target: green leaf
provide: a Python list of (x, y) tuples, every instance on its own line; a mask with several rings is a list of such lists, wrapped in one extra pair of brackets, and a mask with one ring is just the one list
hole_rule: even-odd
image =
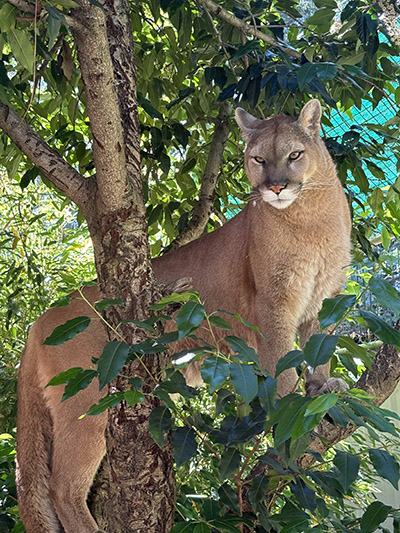
[(326, 364), (332, 357), (338, 341), (338, 337), (334, 335), (316, 334), (311, 336), (304, 349), (304, 359), (311, 367), (315, 368), (320, 365)]
[(269, 414), (272, 412), (275, 407), (276, 400), (277, 394), (277, 380), (268, 375), (267, 377), (258, 377), (258, 396), (260, 403), (266, 412)]
[(298, 350), (294, 350), (289, 352), (284, 356), (280, 358), (276, 366), (275, 378), (277, 377), (284, 371), (290, 368), (296, 367), (302, 363), (304, 359), (303, 352)]
[(372, 405), (366, 405), (359, 401), (346, 397), (345, 400), (350, 406), (353, 411), (359, 416), (364, 418), (368, 422), (381, 431), (397, 436), (396, 428), (395, 428), (394, 424), (389, 421), (385, 418), (385, 413), (378, 408)]
[(75, 373), (69, 380), (65, 387), (64, 392), (62, 398), (62, 402), (68, 399), (87, 387), (97, 375), (97, 371), (88, 369), (87, 370), (81, 369), (80, 371)]
[(278, 420), (274, 434), (275, 446), (277, 446), (288, 439), (292, 435), (292, 431), (295, 427), (297, 420), (302, 425), (296, 429), (296, 438), (300, 437), (306, 430), (303, 428), (304, 422), (304, 413), (305, 407), (312, 399), (292, 394), (280, 400), (277, 411), (274, 414), (274, 420)]
[(246, 341), (242, 339), (235, 336), (226, 336), (225, 339), (228, 343), (231, 349), (240, 356), (240, 358), (248, 362), (253, 362), (259, 366), (261, 366), (260, 360), (258, 355), (256, 351), (246, 343)]
[(16, 19), (19, 13), (15, 7), (8, 3), (4, 3), (0, 9), (0, 29), (2, 33), (8, 33), (10, 29), (15, 25)]
[(11, 49), (14, 56), (17, 62), (21, 64), (30, 74), (33, 74), (34, 68), (34, 48), (32, 43), (29, 38), (29, 34), (21, 30), (13, 28), (9, 30), (8, 37)]
[(47, 383), (46, 387), (51, 386), (55, 386), (66, 383), (71, 379), (79, 372), (83, 371), (83, 368), (79, 367), (73, 367), (69, 369), (60, 373), (55, 376)]
[(321, 63), (316, 63), (316, 73), (318, 78), (324, 83), (336, 77), (338, 67), (336, 63), (324, 62)]
[(269, 481), (268, 477), (264, 476), (256, 476), (251, 482), (250, 487), (248, 492), (248, 496), (253, 509), (256, 509), (257, 504), (262, 503), (266, 498), (268, 489)]
[(301, 91), (303, 91), (306, 85), (313, 79), (316, 74), (316, 67), (314, 63), (312, 63), (308, 62), (308, 63), (303, 64), (300, 68), (297, 73), (297, 76), (298, 86)]
[(370, 449), (369, 454), (370, 459), (377, 473), (390, 482), (397, 491), (398, 489), (398, 484), (400, 477), (399, 465), (394, 456), (393, 456), (384, 450)]
[(132, 407), (135, 407), (137, 403), (142, 403), (144, 398), (143, 394), (140, 391), (136, 390), (126, 390), (124, 394), (124, 398), (127, 403)]
[(218, 492), (219, 497), (221, 502), (229, 509), (237, 513), (240, 513), (237, 493), (228, 483), (224, 483), (223, 485), (219, 487)]
[(117, 341), (111, 341), (106, 344), (98, 361), (99, 390), (101, 390), (104, 386), (112, 381), (118, 374), (126, 363), (130, 348), (128, 344)]
[(372, 313), (367, 311), (360, 311), (361, 316), (367, 324), (368, 328), (384, 342), (384, 343), (396, 346), (398, 348), (400, 348), (400, 332), (388, 324), (383, 320), (379, 317)]
[(241, 459), (241, 455), (235, 448), (231, 447), (224, 450), (219, 463), (219, 477), (220, 481), (231, 478), (238, 469), (240, 465)]
[(174, 450), (174, 455), (175, 461), (178, 467), (193, 457), (197, 450), (197, 443), (195, 437), (196, 435), (193, 429), (186, 427), (178, 427), (172, 434), (172, 443)]
[(362, 533), (371, 533), (376, 530), (379, 525), (386, 520), (387, 517), (392, 508), (386, 505), (379, 501), (375, 501), (369, 505), (362, 517), (360, 523)]
[(167, 435), (172, 426), (172, 418), (170, 410), (164, 406), (159, 406), (154, 409), (151, 413), (149, 419), (149, 427), (151, 434), (153, 438), (156, 443), (160, 448), (165, 446), (167, 442)]
[(137, 94), (137, 98), (138, 104), (152, 119), (157, 118), (161, 120), (163, 119), (163, 117), (161, 113), (156, 109), (153, 106), (148, 99), (146, 99), (139, 91)]
[(250, 365), (238, 363), (230, 363), (230, 373), (233, 385), (237, 393), (241, 395), (244, 399), (248, 405), (255, 396), (256, 396), (258, 388), (258, 382), (257, 377), (254, 371), (253, 365)]
[(319, 9), (312, 14), (306, 21), (307, 25), (315, 25), (319, 26), (328, 24), (333, 22), (335, 16), (335, 12), (331, 8), (327, 7), (322, 7), (324, 8)]
[(333, 463), (337, 468), (337, 472), (336, 477), (341, 485), (345, 493), (347, 493), (351, 485), (357, 478), (360, 464), (360, 460), (358, 456), (338, 450), (336, 450), (336, 454)]
[(369, 285), (372, 292), (378, 301), (381, 306), (392, 310), (396, 315), (400, 315), (400, 293), (387, 281), (381, 278), (374, 277), (370, 279)]
[(180, 340), (190, 334), (198, 328), (202, 321), (205, 317), (205, 309), (203, 305), (197, 302), (190, 300), (185, 304), (181, 307), (176, 318), (176, 323), (179, 333), (178, 338)]
[(371, 369), (371, 359), (368, 354), (367, 349), (358, 345), (351, 337), (343, 336), (339, 336), (339, 346), (348, 350), (351, 355), (360, 358), (363, 362), (367, 368)]
[(330, 393), (328, 394), (324, 394), (314, 398), (308, 406), (305, 412), (305, 416), (309, 416), (320, 413), (325, 413), (338, 402), (338, 398), (337, 394)]
[(85, 415), (94, 416), (102, 413), (108, 409), (117, 405), (124, 399), (124, 392), (114, 392), (100, 399), (98, 403), (91, 406)]
[(340, 295), (332, 299), (324, 299), (322, 307), (318, 314), (319, 318), (320, 324), (321, 329), (324, 329), (330, 325), (335, 323), (339, 321), (344, 315), (349, 308), (353, 306), (356, 301), (356, 295)]
[(391, 238), (389, 233), (385, 225), (382, 225), (381, 232), (381, 241), (383, 246), (386, 251), (389, 249), (391, 241)]
[(232, 327), (226, 320), (219, 316), (215, 315), (211, 315), (209, 318), (210, 323), (215, 327), (226, 330), (230, 330), (234, 329)]
[(103, 299), (96, 302), (95, 301), (95, 306), (99, 311), (103, 311), (110, 306), (115, 305), (125, 306), (125, 302), (121, 299)]
[(233, 55), (231, 59), (236, 60), (253, 51), (259, 48), (259, 45), (260, 41), (256, 40), (251, 40), (244, 44), (245, 45), (240, 45)]
[(149, 307), (152, 310), (160, 310), (164, 309), (168, 305), (178, 303), (186, 302), (189, 300), (198, 298), (199, 294), (197, 292), (191, 291), (192, 292), (178, 293), (173, 292), (168, 296), (162, 298), (155, 304)]
[(212, 393), (224, 383), (229, 376), (230, 372), (229, 367), (229, 363), (224, 360), (220, 357), (210, 357), (206, 358), (202, 364), (200, 372), (204, 382), (209, 385), (210, 393)]
[(51, 334), (46, 338), (43, 344), (53, 346), (62, 344), (67, 341), (73, 338), (78, 334), (83, 331), (89, 326), (91, 320), (89, 317), (82, 316), (69, 320), (63, 324), (55, 328)]
[(196, 525), (193, 531), (193, 533), (211, 533), (212, 530), (211, 529), (206, 523), (202, 522)]

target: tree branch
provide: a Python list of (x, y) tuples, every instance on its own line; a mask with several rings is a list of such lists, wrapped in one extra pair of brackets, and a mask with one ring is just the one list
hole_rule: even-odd
[(107, 14), (107, 34), (114, 74), (115, 86), (118, 99), (123, 131), (127, 176), (128, 183), (133, 194), (139, 194), (142, 199), (142, 185), (140, 151), (140, 126), (137, 106), (136, 81), (136, 66), (129, 7), (126, 0), (105, 0), (105, 6)]
[(27, 2), (23, 0), (8, 0), (8, 2), (21, 11), (25, 12), (26, 13), (35, 14), (35, 4), (30, 4)]
[(204, 9), (209, 10), (217, 16), (246, 34), (251, 35), (271, 46), (277, 47), (284, 51), (289, 55), (297, 59), (301, 58), (301, 54), (287, 46), (282, 45), (276, 42), (273, 38), (269, 36), (228, 12), (225, 8), (217, 4), (212, 0), (197, 0), (198, 2)]
[(90, 178), (84, 178), (72, 167), (53, 149), (14, 111), (4, 104), (0, 102), (0, 127), (16, 145), (34, 164), (49, 181), (53, 184), (64, 194), (81, 208), (86, 217), (89, 210), (88, 208), (95, 194), (96, 187), (94, 179)]
[(231, 112), (231, 107), (229, 103), (225, 102), (221, 104), (212, 140), (206, 165), (202, 179), (198, 203), (194, 209), (189, 223), (183, 231), (171, 244), (168, 250), (177, 248), (199, 237), (203, 232), (213, 209), (215, 190), (223, 158), (223, 154), (229, 131), (229, 120)]
[(126, 208), (129, 202), (129, 190), (127, 186), (124, 141), (120, 115), (107, 36), (106, 25), (106, 16), (103, 10), (84, 0), (80, 0), (81, 7), (73, 11), (72, 16), (75, 22), (72, 26), (72, 32), (76, 44), (87, 104), (87, 112), (89, 117), (93, 139), (93, 152), (96, 171), (98, 190), (98, 204), (99, 212), (104, 214)]

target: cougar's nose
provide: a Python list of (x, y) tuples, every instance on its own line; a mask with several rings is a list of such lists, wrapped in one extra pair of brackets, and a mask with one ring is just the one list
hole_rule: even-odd
[(269, 188), (272, 191), (276, 194), (279, 195), (282, 190), (287, 186), (285, 185), (270, 185)]

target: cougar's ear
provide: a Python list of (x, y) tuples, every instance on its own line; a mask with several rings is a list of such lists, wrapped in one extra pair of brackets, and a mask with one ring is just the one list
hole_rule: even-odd
[(299, 116), (298, 121), (305, 129), (307, 132), (313, 136), (318, 136), (321, 128), (321, 118), (322, 112), (320, 102), (316, 99), (312, 99), (304, 105)]
[(254, 131), (256, 129), (260, 126), (263, 121), (256, 118), (242, 108), (238, 107), (235, 112), (236, 121), (240, 129), (245, 140), (249, 140), (250, 136)]

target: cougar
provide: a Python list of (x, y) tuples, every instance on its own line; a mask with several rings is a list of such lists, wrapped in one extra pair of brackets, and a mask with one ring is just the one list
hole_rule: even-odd
[[(199, 292), (209, 311), (221, 309), (237, 313), (260, 329), (266, 339), (240, 324), (235, 326), (235, 333), (258, 351), (263, 366), (274, 375), (277, 360), (291, 350), (297, 333), (302, 347), (311, 334), (318, 331), (317, 315), (324, 298), (334, 297), (343, 287), (350, 258), (350, 216), (347, 201), (332, 160), (320, 136), (321, 105), (314, 98), (304, 106), (298, 118), (282, 116), (259, 120), (240, 108), (236, 109), (236, 119), (247, 145), (245, 156), (245, 169), (253, 188), (249, 201), (243, 210), (219, 229), (152, 261), (154, 272), (159, 282), (168, 283), (183, 277), (192, 277), (193, 288)], [(21, 516), (28, 533), (85, 533), (97, 531), (97, 526), (86, 505), (86, 498), (94, 476), (105, 451), (106, 414), (77, 418), (104, 395), (95, 382), (72, 398), (62, 403), (63, 386), (44, 388), (50, 379), (62, 371), (78, 366), (90, 368), (93, 355), (99, 357), (107, 340), (102, 324), (94, 319), (86, 330), (64, 344), (54, 347), (42, 344), (55, 327), (76, 316), (96, 316), (77, 293), (68, 306), (47, 311), (32, 327), (23, 356), (19, 376), (19, 395), (17, 431), (18, 493)], [(314, 394), (340, 386), (329, 374), (326, 365), (317, 368), (306, 387)], [(289, 369), (278, 378), (278, 394), (283, 395), (291, 391), (297, 380), (296, 369)], [(87, 287), (84, 294), (91, 303), (101, 299), (98, 287)], [(188, 382), (194, 382), (196, 377), (189, 367)]]

